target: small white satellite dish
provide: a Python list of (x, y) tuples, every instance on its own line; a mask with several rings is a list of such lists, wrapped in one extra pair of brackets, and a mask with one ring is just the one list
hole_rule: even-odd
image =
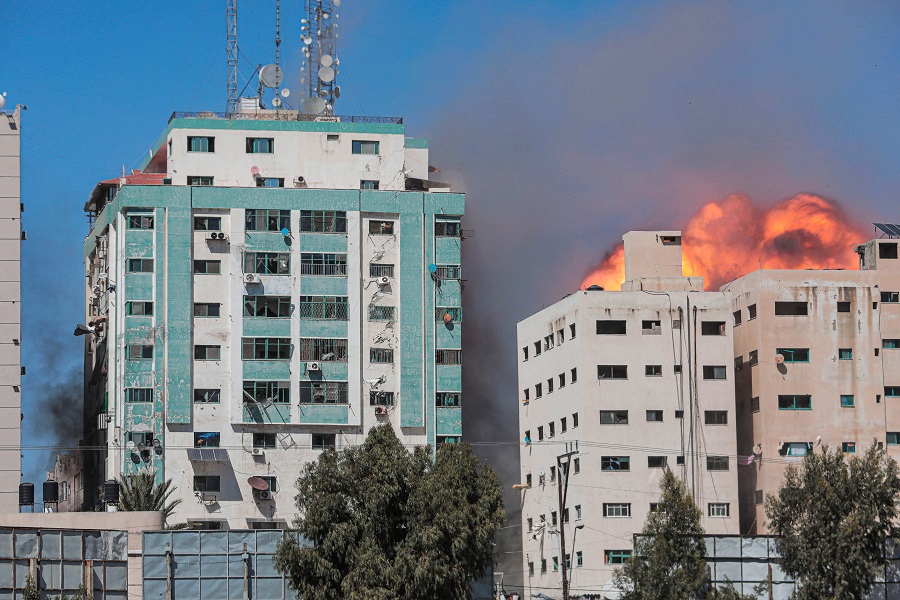
[(309, 36), (303, 36), (301, 39), (305, 45), (310, 45), (312, 42), (312, 38)]
[(333, 94), (336, 99), (339, 98), (340, 98), (341, 93), (341, 89), (340, 86), (335, 86), (334, 91), (333, 89)]
[(7, 94), (8, 93), (4, 92), (0, 95), (0, 110), (2, 110), (5, 106), (5, 102), (6, 102), (5, 98)]
[(320, 114), (325, 110), (326, 102), (322, 99), (317, 97), (305, 98), (301, 103), (304, 112), (308, 114)]
[(320, 64), (324, 67), (330, 67), (333, 63), (333, 58), (331, 55), (325, 54), (320, 59)]
[(134, 442), (135, 441), (130, 440), (126, 442), (126, 449), (132, 451), (134, 450), (136, 446)]
[(333, 0), (333, 5), (336, 6), (336, 7), (341, 5), (341, 0)]
[(785, 360), (783, 355), (779, 353), (775, 355), (775, 360), (776, 364), (782, 364)]
[(303, 18), (302, 20), (301, 18), (301, 23), (304, 24), (308, 23), (307, 22), (307, 19)]
[(280, 66), (273, 64), (267, 64), (260, 70), (259, 79), (261, 85), (271, 88), (278, 86), (283, 81), (283, 72)]
[(272, 100), (272, 105), (276, 108), (280, 106), (282, 102), (280, 97), (275, 96)]
[(290, 95), (290, 90), (287, 88), (283, 88), (280, 93), (283, 98), (288, 98)]
[(753, 446), (753, 454), (757, 455), (761, 455), (762, 453), (762, 446), (761, 444), (757, 444)]
[(334, 80), (334, 70), (328, 66), (324, 66), (319, 69), (318, 75), (320, 80), (326, 83), (328, 83)]

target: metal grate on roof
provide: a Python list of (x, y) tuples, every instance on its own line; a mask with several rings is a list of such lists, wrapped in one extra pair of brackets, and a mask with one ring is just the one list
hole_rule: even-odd
[(219, 448), (188, 448), (187, 451), (188, 460), (192, 462), (228, 462), (229, 460), (227, 450)]

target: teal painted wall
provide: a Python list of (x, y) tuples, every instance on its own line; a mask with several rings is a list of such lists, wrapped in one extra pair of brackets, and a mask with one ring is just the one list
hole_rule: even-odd
[(301, 276), (300, 291), (301, 295), (347, 296), (347, 278), (338, 276)]
[(300, 251), (307, 252), (342, 253), (347, 253), (348, 240), (346, 234), (330, 234), (300, 233)]
[(153, 290), (155, 273), (126, 273), (125, 278), (124, 291), (126, 300), (154, 300)]
[(306, 373), (300, 380), (307, 381), (346, 381), (348, 378), (348, 362), (318, 361), (320, 368), (320, 374), (313, 372), (307, 370), (309, 363), (314, 361), (301, 362), (302, 373)]
[(284, 236), (280, 233), (276, 232), (257, 232), (253, 231), (245, 233), (245, 240), (244, 242), (246, 251), (290, 252), (293, 242), (291, 236)]
[(437, 389), (444, 391), (462, 391), (461, 370), (461, 365), (439, 365), (436, 367)]
[(242, 322), (243, 324), (243, 335), (246, 337), (290, 337), (291, 333), (291, 318), (245, 317), (244, 317)]
[(435, 250), (436, 262), (439, 264), (461, 264), (461, 239), (453, 237), (435, 237)]
[(435, 340), (437, 348), (446, 349), (461, 349), (462, 329), (460, 323), (452, 323), (449, 328), (444, 322), (437, 322), (436, 327)]
[[(165, 284), (166, 360), (165, 366), (167, 398), (166, 416), (167, 422), (186, 424), (192, 421), (192, 295), (193, 221), (190, 201), (167, 206), (165, 218), (165, 255), (170, 258), (166, 261)], [(189, 199), (192, 188), (181, 188), (187, 190)]]
[(348, 424), (349, 418), (349, 405), (343, 405), (303, 404), (299, 406), (300, 422), (304, 424), (325, 424), (344, 425)]
[(337, 320), (299, 320), (299, 337), (324, 337), (347, 338), (349, 334), (349, 322)]
[(461, 435), (462, 431), (461, 408), (455, 407), (436, 407), (436, 425), (437, 435)]
[(423, 216), (419, 214), (401, 214), (400, 219), (400, 266), (399, 270), (400, 288), (400, 333), (399, 337), (401, 386), (400, 393), (400, 423), (402, 427), (426, 427), (423, 396), (424, 388), (423, 356), (424, 352), (423, 311), (426, 303), (423, 297), (423, 278), (427, 272), (424, 253), (423, 226)]
[(266, 404), (254, 403), (243, 403), (243, 423), (277, 423), (279, 424), (290, 423), (291, 419), (291, 404), (285, 403), (270, 403)]
[(243, 360), (243, 380), (290, 380), (290, 365), (289, 361), (265, 361)]

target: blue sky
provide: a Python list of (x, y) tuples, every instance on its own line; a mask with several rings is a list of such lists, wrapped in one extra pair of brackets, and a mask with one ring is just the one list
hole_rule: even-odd
[[(465, 244), (467, 400), (466, 431), (475, 439), (516, 440), (515, 322), (576, 288), (582, 277), (629, 228), (678, 228), (701, 203), (742, 192), (764, 206), (803, 191), (836, 199), (857, 222), (900, 221), (897, 210), (900, 134), (900, 9), (896, 3), (729, 3), (397, 1), (344, 0), (341, 13), (339, 114), (404, 116), (408, 134), (430, 138), (433, 164), (469, 195), (466, 228), (476, 232)], [(28, 370), (24, 388), (26, 447), (49, 443), (38, 404), (42, 391), (80, 365), (81, 346), (70, 332), (82, 316), (81, 241), (88, 228), (81, 207), (96, 182), (139, 164), (174, 110), (224, 110), (226, 97), (225, 2), (152, 2), (25, 3), (0, 1), (0, 89), (9, 92), (8, 102), (28, 105), (23, 127), (24, 273), (24, 355)], [(239, 30), (242, 77), (273, 58), (274, 1), (240, 2)], [(290, 86), (297, 88), (299, 2), (284, 2), (282, 38)], [(26, 478), (39, 482), (47, 450), (26, 450)], [(515, 449), (491, 456), (507, 479), (515, 478)]]

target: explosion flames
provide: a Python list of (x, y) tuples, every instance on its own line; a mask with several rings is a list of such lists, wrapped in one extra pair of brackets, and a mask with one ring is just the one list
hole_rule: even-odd
[[(852, 249), (867, 239), (865, 233), (848, 219), (836, 204), (824, 198), (810, 194), (798, 194), (767, 209), (755, 207), (745, 195), (731, 195), (720, 201), (706, 204), (688, 222), (682, 233), (683, 247), (683, 275), (688, 276), (703, 276), (706, 289), (718, 289), (721, 285), (756, 269), (821, 269), (858, 268), (858, 258)], [(582, 282), (582, 289), (597, 283), (607, 290), (619, 290), (624, 279), (624, 250), (621, 242)]]

